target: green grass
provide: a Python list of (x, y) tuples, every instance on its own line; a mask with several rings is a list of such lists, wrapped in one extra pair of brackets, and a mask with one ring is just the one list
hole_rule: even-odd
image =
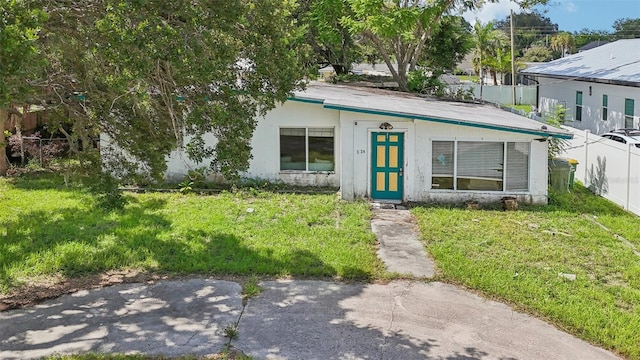
[[(482, 210), (476, 211), (452, 207), (417, 207), (413, 209), (429, 251), (435, 259), (443, 280), (478, 290), (487, 296), (509, 302), (517, 308), (537, 315), (582, 338), (633, 359), (640, 359), (640, 257), (613, 235), (588, 219), (595, 220), (640, 248), (640, 219), (604, 199), (595, 196), (578, 185), (572, 194), (554, 195), (549, 206), (526, 206), (517, 211)], [(559, 277), (559, 273), (577, 274), (577, 281), (570, 281)]]
[(462, 81), (467, 81), (477, 83), (479, 82), (479, 77), (476, 75), (458, 75), (459, 80)]
[(527, 113), (531, 112), (532, 106), (533, 105), (525, 104), (521, 104), (517, 105), (511, 104), (507, 104), (504, 106), (518, 110), (525, 111), (523, 112)]
[(0, 272), (0, 292), (6, 293), (21, 285), (55, 276), (71, 277), (117, 269), (140, 269), (152, 272), (184, 274), (266, 275), (274, 276), (331, 277), (347, 279), (368, 279), (378, 277), (384, 268), (375, 255), (375, 237), (369, 229), (370, 210), (367, 202), (343, 202), (334, 195), (313, 195), (281, 194), (257, 191), (224, 192), (218, 195), (206, 196), (159, 193), (149, 194), (126, 194), (128, 203), (123, 211), (106, 212), (95, 205), (100, 200), (81, 188), (64, 188), (59, 177), (47, 177), (39, 179), (0, 179)]

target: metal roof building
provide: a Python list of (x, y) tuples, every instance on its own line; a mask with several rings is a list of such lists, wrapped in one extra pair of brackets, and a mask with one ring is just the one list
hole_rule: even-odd
[(522, 74), (536, 76), (609, 84), (631, 86), (640, 86), (640, 39), (626, 39), (606, 44), (595, 48), (546, 63), (535, 65), (521, 71)]

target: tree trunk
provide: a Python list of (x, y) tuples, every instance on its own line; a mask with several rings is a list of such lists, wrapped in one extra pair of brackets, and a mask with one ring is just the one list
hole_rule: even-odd
[(0, 176), (6, 176), (9, 165), (6, 153), (7, 146), (6, 148), (5, 124), (8, 118), (8, 111), (4, 108), (0, 108)]
[[(25, 155), (24, 142), (22, 134), (22, 117), (19, 117), (14, 115), (15, 120), (16, 135), (18, 139), (20, 147), (20, 150), (21, 164), (25, 164)], [(26, 115), (27, 113), (27, 109), (26, 105), (23, 109), (23, 114)]]

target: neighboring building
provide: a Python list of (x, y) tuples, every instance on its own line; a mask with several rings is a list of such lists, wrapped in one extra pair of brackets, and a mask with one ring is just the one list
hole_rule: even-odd
[(610, 43), (576, 54), (546, 63), (532, 66), (522, 71), (522, 74), (535, 77), (539, 83), (538, 106), (541, 113), (550, 113), (557, 104), (567, 107), (566, 125), (581, 129), (589, 129), (592, 133), (600, 134), (617, 128), (638, 128), (640, 112), (640, 39), (628, 39)]
[[(506, 196), (513, 196), (524, 202), (547, 203), (547, 139), (551, 137), (572, 138), (569, 133), (487, 105), (444, 101), (396, 92), (317, 83), (310, 83), (305, 91), (296, 92), (294, 97), (259, 119), (252, 143), (253, 150), (249, 170), (244, 176), (298, 185), (339, 187), (343, 199), (370, 198), (379, 200), (459, 202), (473, 200), (482, 202), (497, 201)], [(184, 153), (175, 151), (168, 160), (167, 179), (181, 181), (188, 170), (200, 166), (187, 160)]]
[(595, 41), (589, 42), (589, 43), (583, 46), (578, 49), (578, 52), (581, 52), (589, 50), (609, 43), (609, 41), (603, 40), (597, 40)]

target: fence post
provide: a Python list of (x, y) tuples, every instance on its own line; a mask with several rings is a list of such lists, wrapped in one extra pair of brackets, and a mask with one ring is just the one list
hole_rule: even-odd
[(584, 185), (588, 187), (590, 184), (587, 183), (588, 179), (588, 156), (589, 138), (590, 130), (586, 129), (588, 130), (585, 130), (585, 136), (584, 165), (584, 171), (585, 171), (583, 179), (584, 183)]
[(39, 152), (40, 162), (40, 166), (43, 167), (43, 162), (42, 145), (42, 138), (40, 138), (39, 141)]
[(629, 210), (630, 200), (630, 194), (631, 172), (631, 147), (635, 145), (630, 143), (629, 143), (627, 147), (627, 166), (626, 187), (626, 193), (625, 210)]

